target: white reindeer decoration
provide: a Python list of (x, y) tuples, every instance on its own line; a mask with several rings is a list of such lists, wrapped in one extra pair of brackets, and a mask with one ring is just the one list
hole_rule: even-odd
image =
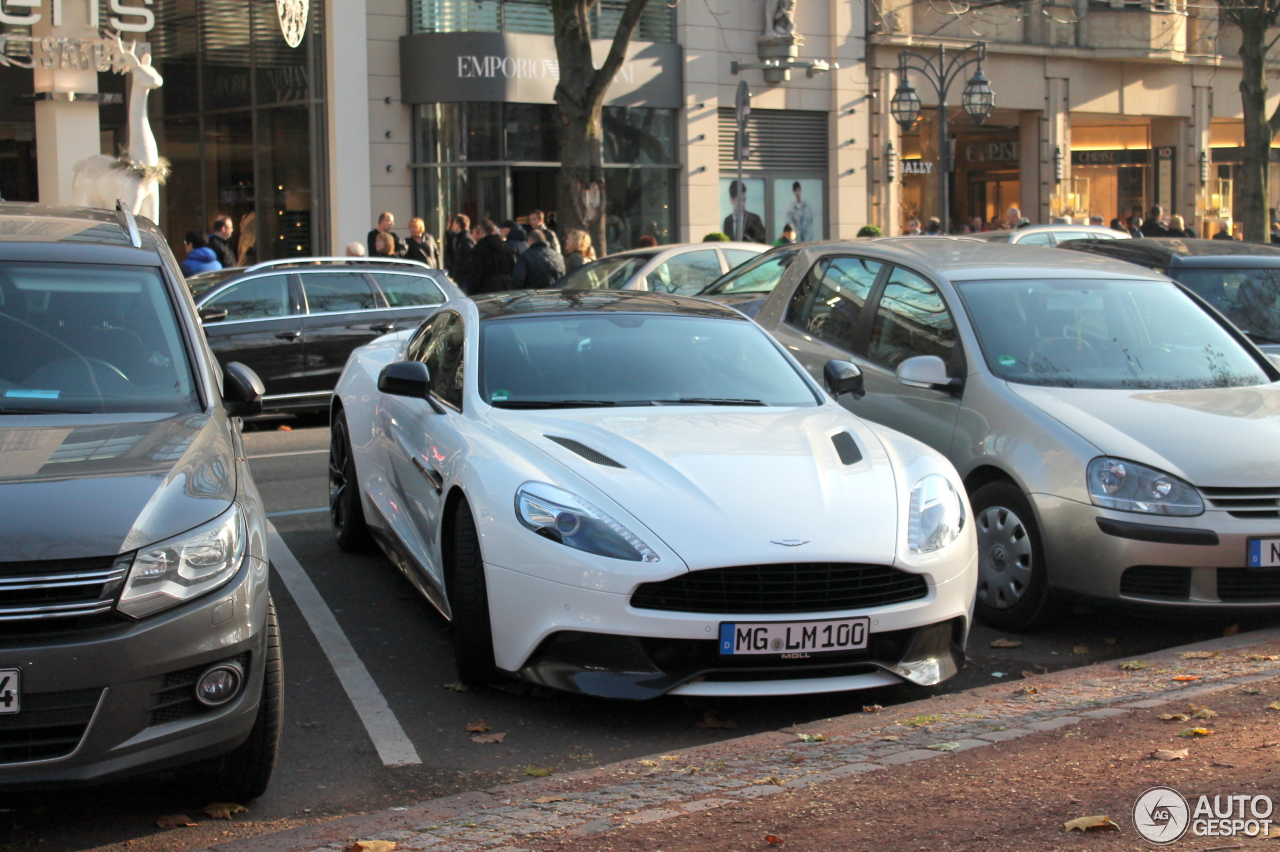
[(117, 157), (99, 155), (80, 161), (73, 166), (73, 202), (78, 206), (114, 209), (119, 199), (135, 214), (144, 216), (154, 222), (159, 220), (159, 188), (169, 175), (169, 162), (159, 156), (158, 147), (147, 117), (147, 100), (149, 91), (163, 86), (163, 77), (151, 66), (151, 54), (145, 51), (139, 59), (136, 40), (127, 50), (118, 34), (115, 39), (123, 66), (130, 75), (128, 102), (128, 139), (125, 153)]

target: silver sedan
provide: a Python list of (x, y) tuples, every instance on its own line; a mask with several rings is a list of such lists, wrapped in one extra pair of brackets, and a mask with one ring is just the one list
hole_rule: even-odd
[(1073, 596), (1125, 601), (1169, 608), (1280, 609), (1280, 370), (1219, 313), (1163, 276), (1132, 265), (1086, 256), (1065, 260), (1058, 251), (949, 239), (825, 243), (801, 247), (756, 318), (816, 376), (830, 359), (851, 359), (864, 373), (866, 397), (845, 404), (869, 420), (889, 425), (946, 453), (966, 481), (981, 547), (976, 615), (997, 628), (1022, 631), (1044, 622), (1056, 609), (1052, 602)]
[(557, 288), (578, 290), (595, 289), (633, 290), (685, 295), (696, 295), (726, 272), (751, 259), (770, 248), (762, 244), (743, 242), (720, 242), (671, 245), (620, 252), (581, 267), (563, 278)]

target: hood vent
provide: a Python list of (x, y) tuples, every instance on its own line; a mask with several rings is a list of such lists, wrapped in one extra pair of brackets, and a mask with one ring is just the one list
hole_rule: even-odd
[(848, 465), (854, 465), (862, 460), (862, 456), (854, 439), (848, 432), (842, 431), (832, 435), (832, 442), (843, 464)]
[(624, 469), (625, 466), (603, 454), (572, 439), (550, 435), (543, 435), (548, 439), (598, 465)]

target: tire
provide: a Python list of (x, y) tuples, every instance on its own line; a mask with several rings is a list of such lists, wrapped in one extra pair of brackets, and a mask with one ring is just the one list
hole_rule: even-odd
[(971, 498), (978, 540), (979, 568), (975, 613), (977, 618), (992, 627), (1015, 632), (1026, 632), (1048, 624), (1050, 594), (1042, 540), (1031, 506), (1018, 487), (1009, 482), (1000, 481), (987, 484), (976, 491)]
[(371, 549), (372, 539), (366, 523), (358, 488), (355, 467), (345, 412), (340, 409), (332, 423), (329, 456), (329, 507), (332, 526), (336, 542), (341, 549), (348, 552), (363, 552)]
[(283, 726), (283, 682), (282, 657), (278, 622), (273, 602), (269, 598), (266, 625), (266, 642), (263, 663), (263, 682), (257, 717), (247, 740), (223, 758), (222, 770), (215, 776), (207, 789), (213, 800), (243, 803), (261, 796), (267, 789), (276, 764)]
[(452, 518), (451, 566), (448, 578), (448, 590), (452, 615), (456, 667), (460, 682), (472, 686), (483, 685), (494, 681), (497, 677), (486, 582), (478, 535), (472, 513), (465, 499), (457, 505)]

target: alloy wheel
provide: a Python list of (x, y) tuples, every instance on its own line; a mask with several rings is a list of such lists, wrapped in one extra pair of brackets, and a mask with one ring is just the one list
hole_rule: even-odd
[(993, 506), (978, 514), (976, 519), (979, 550), (979, 577), (977, 595), (986, 605), (996, 609), (1008, 609), (1020, 602), (1031, 584), (1033, 565), (1033, 555), (1031, 539), (1021, 519), (1007, 507)]

